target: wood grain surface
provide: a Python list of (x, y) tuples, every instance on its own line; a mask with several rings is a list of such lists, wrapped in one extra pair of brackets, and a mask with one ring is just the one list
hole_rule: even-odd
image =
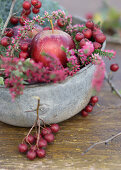
[[(27, 133), (29, 129), (27, 128), (21, 128), (10, 126), (1, 122), (0, 125), (0, 170), (19, 170), (23, 169), (30, 170), (36, 169), (35, 170), (43, 169), (41, 170), (72, 170), (89, 170), (98, 169), (105, 170), (103, 169), (120, 170), (121, 168), (121, 136), (115, 139), (107, 146), (103, 145), (98, 145), (93, 149), (83, 156), (80, 154), (87, 148), (94, 143), (98, 141), (104, 140), (121, 131), (121, 109), (105, 109), (105, 111), (101, 111), (101, 108), (96, 106), (91, 114), (86, 118), (82, 118), (79, 114), (68, 120), (64, 122), (60, 123), (61, 131), (56, 135), (56, 139), (54, 144), (48, 146), (47, 150), (47, 154), (46, 158), (42, 159), (37, 158), (36, 160), (32, 161), (27, 160), (25, 156), (18, 153), (18, 145)], [(111, 93), (107, 83), (105, 82), (103, 87), (101, 91), (98, 96), (99, 96), (99, 104), (106, 107), (106, 108), (110, 105), (116, 106), (117, 105), (121, 105), (121, 100), (115, 95)], [(117, 50), (117, 57), (115, 62), (121, 63), (121, 50), (119, 45), (108, 44), (107, 47), (109, 49), (113, 49)], [(115, 85), (121, 90), (121, 69), (115, 74), (114, 81)], [(107, 69), (109, 69), (109, 65), (114, 62), (113, 60), (107, 64)]]

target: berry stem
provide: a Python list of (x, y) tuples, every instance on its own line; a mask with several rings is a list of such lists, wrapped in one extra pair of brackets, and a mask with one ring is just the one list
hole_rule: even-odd
[(115, 138), (121, 135), (121, 132), (120, 132), (115, 135), (111, 137), (106, 140), (95, 143), (92, 145), (81, 154), (84, 155), (93, 148), (97, 145), (104, 144), (106, 145)]
[(12, 15), (14, 6), (15, 6), (16, 0), (12, 0), (12, 2), (9, 14), (7, 19), (3, 27), (0, 39), (1, 39), (2, 35), (3, 35), (6, 28)]
[(110, 87), (111, 87), (112, 91), (116, 91), (115, 92), (121, 99), (121, 95), (119, 91), (118, 90), (111, 81), (110, 78), (111, 77), (107, 75), (107, 72), (105, 75), (105, 78)]

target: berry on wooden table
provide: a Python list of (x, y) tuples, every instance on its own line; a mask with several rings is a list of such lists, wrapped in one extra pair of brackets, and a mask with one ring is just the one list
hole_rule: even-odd
[(87, 117), (88, 115), (88, 114), (84, 109), (83, 111), (82, 109), (81, 114), (83, 117)]
[(98, 101), (98, 97), (97, 96), (93, 96), (92, 98), (91, 96), (90, 102), (93, 103), (97, 103)]
[(27, 144), (19, 144), (19, 147), (18, 148), (20, 153), (24, 153), (27, 152), (28, 148)]
[(31, 150), (30, 149), (27, 153), (27, 158), (30, 160), (34, 160), (36, 157), (36, 152)]
[(52, 124), (51, 127), (50, 127), (53, 133), (57, 133), (60, 129), (59, 125), (57, 124)]
[(50, 143), (54, 141), (54, 135), (51, 133), (44, 136), (44, 137), (47, 142)]
[(46, 153), (44, 149), (38, 149), (36, 152), (38, 157), (41, 158), (45, 157)]
[(92, 112), (93, 108), (91, 105), (87, 105), (85, 108), (85, 111), (88, 112)]
[(117, 64), (113, 64), (110, 66), (110, 70), (114, 72), (118, 71), (119, 67), (119, 65)]
[(45, 127), (47, 128), (42, 129), (41, 133), (44, 137), (47, 133), (48, 134), (52, 133), (51, 129), (49, 127)]

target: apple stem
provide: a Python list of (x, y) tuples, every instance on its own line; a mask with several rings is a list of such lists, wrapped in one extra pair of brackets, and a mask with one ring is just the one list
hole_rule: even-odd
[(50, 20), (51, 27), (52, 29), (52, 33), (54, 33), (54, 28), (53, 23), (51, 18)]

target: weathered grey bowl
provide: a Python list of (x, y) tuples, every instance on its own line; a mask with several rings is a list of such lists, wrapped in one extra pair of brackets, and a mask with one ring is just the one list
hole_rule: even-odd
[[(61, 83), (59, 83), (53, 84), (53, 83), (41, 85), (32, 85), (26, 86), (25, 91), (24, 89), (24, 94), (18, 98), (13, 102), (11, 101), (11, 97), (9, 93), (9, 90), (4, 87), (5, 86), (0, 86), (0, 97), (1, 95), (0, 104), (0, 121), (4, 122), (8, 124), (23, 127), (28, 127), (32, 126), (33, 123), (36, 118), (36, 111), (35, 111), (37, 104), (37, 100), (34, 99), (33, 96), (39, 96), (41, 105), (39, 113), (40, 118), (44, 120), (47, 124), (53, 123), (57, 123), (65, 120), (68, 119), (76, 114), (84, 108), (87, 104), (92, 94), (92, 89), (91, 84), (93, 77), (94, 72), (95, 70), (95, 66), (91, 64), (80, 70), (77, 74), (72, 77), (68, 77), (66, 80)], [(77, 17), (74, 17), (73, 20), (74, 20), (74, 24), (76, 23), (80, 24), (84, 21)], [(105, 43), (103, 47), (104, 49), (105, 47)]]

